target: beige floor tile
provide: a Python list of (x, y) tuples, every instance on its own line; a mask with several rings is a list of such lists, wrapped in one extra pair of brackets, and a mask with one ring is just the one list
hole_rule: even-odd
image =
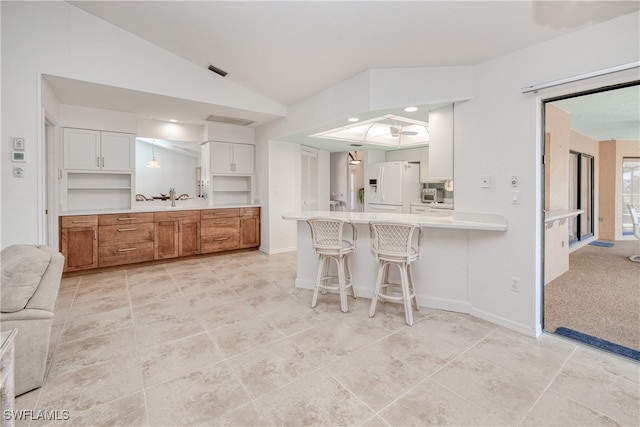
[[(354, 333), (354, 329), (350, 326), (343, 323), (338, 320), (334, 320), (320, 326), (310, 329), (291, 338), (294, 343), (305, 353), (318, 360), (321, 365), (325, 365), (351, 353), (366, 345), (371, 342), (367, 337)], [(345, 316), (352, 315), (352, 313), (344, 313), (338, 312), (340, 316)]]
[(291, 310), (297, 308), (297, 299), (287, 293), (284, 293), (274, 288), (271, 291), (251, 297), (247, 297), (245, 301), (261, 314), (278, 313), (284, 311), (286, 312)]
[(165, 264), (157, 264), (138, 267), (131, 267), (126, 269), (126, 276), (128, 285), (131, 286), (138, 284), (148, 283), (157, 280), (163, 280), (171, 276), (165, 267)]
[(258, 406), (271, 425), (286, 426), (343, 426), (363, 424), (375, 414), (368, 408), (347, 389), (324, 371), (319, 371), (264, 396), (256, 401)]
[(640, 364), (631, 362), (627, 359), (616, 355), (581, 345), (578, 345), (576, 351), (571, 355), (571, 360), (591, 367), (596, 370), (601, 370), (613, 376), (630, 381), (636, 384), (640, 384)]
[(126, 296), (128, 295), (128, 291), (126, 281), (123, 277), (117, 285), (116, 284), (106, 287), (97, 286), (88, 288), (83, 288), (82, 286), (77, 290), (74, 301), (74, 305), (84, 302), (111, 297)]
[(223, 359), (223, 355), (206, 332), (189, 337), (144, 349), (140, 351), (140, 359), (145, 387), (150, 387), (187, 374), (205, 366), (215, 364)]
[(543, 391), (544, 387), (528, 380), (522, 376), (477, 357), (471, 357), (463, 354), (431, 377), (440, 384), (450, 389), (478, 407), (486, 408), (489, 413), (494, 414), (510, 424), (517, 424), (526, 414), (536, 401)]
[(85, 411), (73, 411), (69, 413), (69, 419), (65, 421), (60, 421), (50, 424), (53, 426), (76, 426), (80, 427), (91, 426), (125, 426), (129, 427), (140, 426), (148, 426), (145, 401), (142, 393), (140, 392), (100, 405), (99, 405)]
[(332, 376), (345, 386), (356, 396), (375, 411), (379, 411), (425, 378), (426, 373), (414, 368), (411, 364), (393, 356), (379, 347), (367, 346), (329, 365), (326, 369)]
[(222, 362), (213, 366), (207, 367), (151, 388), (146, 389), (147, 403), (150, 425), (165, 426), (190, 425), (210, 425), (214, 419), (221, 417), (233, 411), (250, 402), (249, 397), (240, 383), (226, 364)]
[(573, 426), (577, 427), (594, 426), (619, 426), (619, 424), (612, 419), (590, 408), (576, 402), (564, 396), (552, 391), (547, 391), (527, 415), (520, 425), (523, 426), (541, 426), (558, 427)]
[(508, 426), (517, 424), (503, 421), (489, 408), (485, 408), (474, 405), (445, 387), (431, 380), (427, 380), (413, 389), (381, 412), (380, 416), (393, 426)]
[(487, 337), (496, 326), (472, 317), (473, 316), (437, 310), (429, 310), (425, 319), (413, 326), (417, 335), (433, 335), (440, 338), (450, 346), (460, 351), (468, 349), (482, 340)]
[(283, 338), (285, 336), (262, 317), (251, 317), (251, 318), (238, 322), (210, 331), (211, 335), (218, 346), (227, 357), (239, 354)]
[(42, 390), (37, 409), (51, 409), (68, 410), (72, 412), (83, 411), (137, 392), (142, 391), (142, 376), (137, 358), (112, 359), (76, 370), (65, 375), (48, 378)]
[(202, 269), (196, 274), (195, 272), (187, 272), (185, 276), (175, 274), (172, 276), (175, 282), (183, 294), (187, 295), (191, 295), (203, 292), (206, 292), (210, 290), (224, 288), (225, 283), (208, 270)]
[(519, 374), (536, 383), (547, 386), (554, 377), (571, 354), (569, 350), (565, 354), (547, 349), (534, 338), (528, 337), (522, 334), (504, 329), (496, 329), (486, 338), (467, 352), (468, 356), (481, 357), (495, 364)]
[(73, 277), (66, 277), (61, 279), (61, 281), (59, 291), (62, 292), (75, 291), (77, 288), (80, 281), (81, 276), (77, 276)]
[(640, 425), (640, 388), (637, 382), (630, 381), (620, 375), (597, 368), (594, 364), (586, 364), (571, 357), (554, 380), (549, 389), (567, 397), (615, 420), (620, 424), (629, 425)]
[(228, 287), (215, 286), (210, 286), (207, 290), (187, 295), (185, 297), (190, 307), (190, 309), (194, 315), (199, 316), (206, 313), (211, 309), (217, 306), (234, 302), (241, 301), (241, 297), (232, 289)]
[(205, 332), (204, 325), (193, 316), (189, 305), (183, 297), (133, 307), (134, 321), (138, 343), (141, 348), (144, 348), (172, 341)]
[(210, 424), (211, 426), (230, 427), (268, 427), (269, 425), (264, 417), (262, 416), (253, 403), (248, 403), (220, 417), (213, 419)]
[(67, 318), (72, 318), (111, 311), (130, 307), (130, 301), (128, 293), (126, 291), (123, 293), (114, 294), (107, 296), (89, 300), (76, 300), (68, 311)]
[(130, 327), (132, 326), (132, 320), (130, 307), (102, 313), (87, 315), (66, 320), (60, 343), (72, 341), (103, 334)]
[(425, 374), (429, 375), (433, 374), (459, 355), (459, 352), (450, 344), (442, 338), (431, 334), (424, 334), (416, 333), (420, 329), (408, 328), (399, 331), (383, 339), (374, 345), (375, 348), (381, 349), (419, 369)]
[(391, 425), (388, 423), (382, 418), (378, 416), (374, 416), (360, 425), (366, 427), (388, 427)]
[(133, 327), (130, 327), (112, 332), (75, 341), (67, 342), (57, 348), (52, 365), (48, 374), (50, 378), (69, 373), (95, 364), (114, 359), (137, 359), (137, 346)]
[(199, 259), (189, 259), (185, 260), (169, 260), (165, 263), (163, 265), (168, 272), (172, 275), (179, 275), (187, 273), (196, 271), (204, 268), (203, 262)]
[(259, 315), (252, 307), (243, 300), (240, 300), (229, 303), (219, 305), (215, 305), (202, 312), (198, 313), (198, 318), (204, 322), (205, 326), (208, 330), (212, 330), (254, 317), (258, 317)]
[(297, 379), (318, 369), (318, 363), (311, 357), (303, 352), (290, 341), (286, 340), (267, 345), (232, 358), (228, 361), (230, 365), (253, 398), (257, 398)]
[(263, 316), (273, 325), (286, 336), (290, 336), (327, 323), (331, 322), (333, 317), (321, 311), (312, 309), (309, 307), (295, 307), (284, 310), (271, 312)]
[(129, 286), (129, 294), (132, 306), (137, 306), (169, 299), (182, 297), (183, 295), (171, 277), (167, 275), (159, 276), (153, 280), (149, 280), (139, 281)]
[(116, 271), (103, 272), (94, 274), (82, 275), (78, 287), (78, 291), (90, 288), (99, 287), (97, 288), (105, 289), (113, 287), (117, 288), (126, 283), (126, 275), (125, 270), (114, 270)]

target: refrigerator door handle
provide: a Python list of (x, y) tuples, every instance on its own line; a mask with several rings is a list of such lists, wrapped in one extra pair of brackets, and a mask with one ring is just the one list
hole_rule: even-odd
[(372, 205), (372, 209), (379, 210), (390, 210), (394, 211), (398, 208), (395, 206), (377, 205), (373, 206)]

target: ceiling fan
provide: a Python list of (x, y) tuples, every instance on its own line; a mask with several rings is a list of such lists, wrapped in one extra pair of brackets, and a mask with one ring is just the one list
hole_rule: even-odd
[(414, 136), (418, 134), (418, 132), (416, 131), (406, 130), (402, 130), (402, 127), (392, 125), (392, 126), (389, 127), (390, 135), (393, 137), (398, 137), (401, 135)]

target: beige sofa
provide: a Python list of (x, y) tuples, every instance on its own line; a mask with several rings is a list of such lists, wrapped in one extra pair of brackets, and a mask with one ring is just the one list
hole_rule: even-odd
[(19, 395), (41, 386), (44, 379), (51, 329), (54, 313), (54, 307), (60, 284), (64, 261), (63, 255), (45, 246), (27, 245), (14, 245), (1, 250), (1, 272), (0, 327), (2, 331), (14, 329), (18, 330), (15, 343), (15, 394)]

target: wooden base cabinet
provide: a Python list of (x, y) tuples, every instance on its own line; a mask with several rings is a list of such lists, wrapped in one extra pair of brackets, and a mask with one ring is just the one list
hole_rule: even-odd
[(235, 208), (219, 209), (203, 210), (201, 213), (201, 253), (211, 253), (238, 249), (240, 242), (240, 230), (239, 209)]
[(199, 254), (200, 252), (200, 211), (177, 211), (173, 212), (158, 212), (154, 213), (155, 230), (154, 249), (154, 259), (164, 259)]
[(260, 244), (260, 207), (255, 207), (253, 208), (240, 208), (240, 248), (247, 248), (258, 247)]
[(138, 213), (134, 214), (121, 214), (99, 215), (98, 239), (99, 243), (98, 262), (99, 267), (104, 267), (149, 261), (154, 259), (154, 221), (153, 213)]
[(64, 255), (65, 259), (64, 272), (70, 272), (95, 268), (98, 267), (98, 215), (84, 215), (82, 216), (69, 216), (60, 218), (60, 252)]

